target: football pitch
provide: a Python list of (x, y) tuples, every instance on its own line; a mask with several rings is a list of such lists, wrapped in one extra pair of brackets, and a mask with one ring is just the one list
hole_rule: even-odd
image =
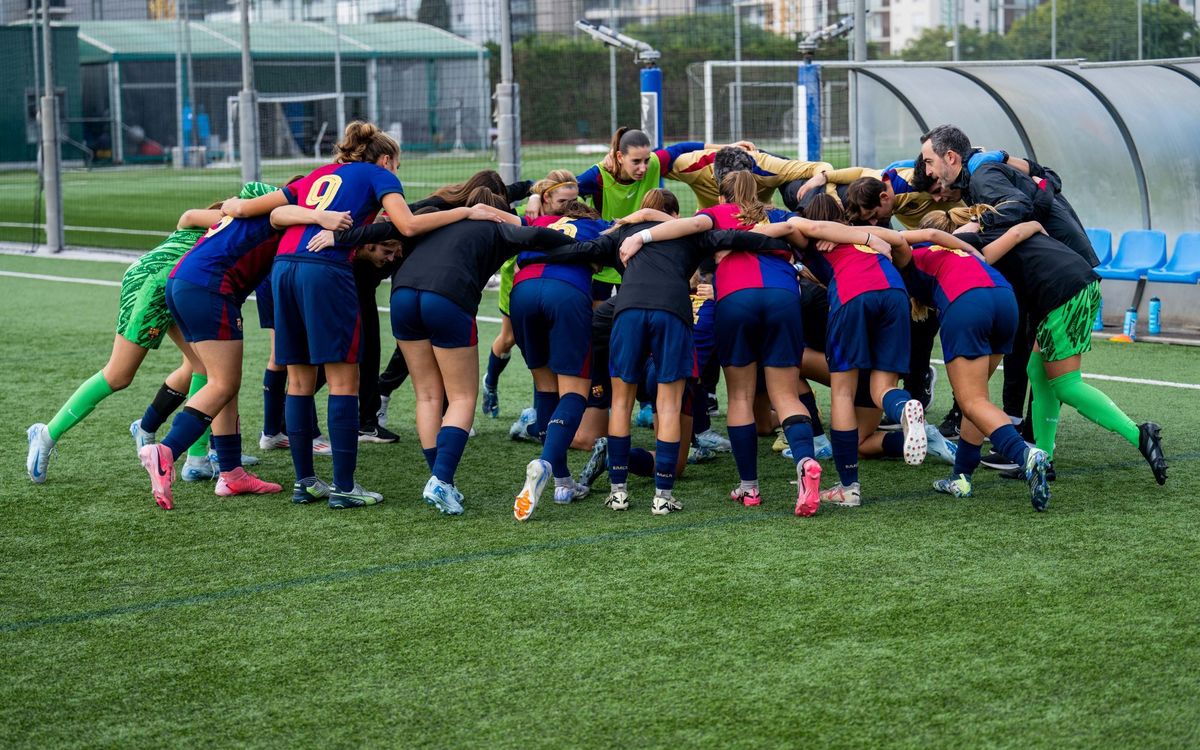
[[(63, 177), (65, 240), (68, 245), (146, 250), (158, 243), (157, 235), (172, 232), (180, 214), (188, 208), (202, 207), (235, 194), (241, 185), (239, 169), (217, 165), (204, 169), (178, 169), (142, 166), (65, 171)], [(413, 201), (426, 196), (442, 185), (466, 180), (474, 171), (498, 168), (488, 154), (414, 156), (404, 153), (397, 174), (406, 188), (406, 196)], [(27, 225), (42, 221), (35, 172), (4, 172), (0, 187), (0, 241), (23, 243), (43, 242), (42, 232)], [(603, 154), (577, 154), (573, 147), (540, 146), (527, 148), (522, 157), (522, 174), (525, 179), (538, 180), (553, 169), (564, 168), (580, 171), (595, 163)], [(262, 180), (279, 185), (294, 175), (307, 173), (325, 162), (316, 161), (263, 165)], [(682, 185), (671, 183), (689, 214), (696, 208), (694, 195)], [(136, 234), (125, 234), (114, 230), (133, 230)]]
[[(74, 388), (103, 365), (111, 347), (117, 288), (0, 274), (3, 297), (0, 471), (0, 746), (531, 747), (1193, 747), (1200, 743), (1200, 509), (1200, 390), (1199, 350), (1185, 347), (1097, 342), (1084, 371), (1136, 381), (1094, 381), (1135, 419), (1161, 421), (1171, 480), (1159, 488), (1137, 450), (1064, 408), (1050, 511), (1033, 513), (1024, 488), (980, 468), (974, 498), (953, 500), (929, 489), (948, 466), (863, 461), (863, 508), (824, 507), (811, 519), (793, 517), (792, 465), (759, 441), (764, 506), (745, 509), (726, 499), (737, 480), (731, 456), (688, 468), (675, 489), (686, 510), (667, 517), (650, 516), (651, 481), (631, 477), (631, 510), (614, 514), (596, 494), (567, 507), (544, 502), (526, 525), (513, 521), (510, 504), (536, 447), (507, 439), (508, 425), (531, 398), (531, 379), (517, 357), (501, 379), (501, 420), (479, 418), (456, 479), (466, 498), (466, 515), (442, 518), (419, 498), (427, 474), (415, 435), (411, 387), (398, 390), (388, 425), (402, 435), (399, 445), (363, 445), (357, 477), (388, 499), (381, 507), (339, 512), (291, 504), (286, 495), (218, 499), (211, 485), (177, 484), (174, 512), (156, 508), (127, 430), (180, 357), (169, 342), (150, 356), (132, 387), (111, 397), (61, 441), (46, 484), (33, 486), (24, 475), (25, 426), (49, 419)], [(263, 457), (256, 471), (271, 481), (291, 482), (290, 455), (256, 450), (267, 339), (249, 308), (242, 410), (246, 451)], [(118, 281), (125, 267), (118, 264), (0, 255), (0, 272)], [(940, 418), (951, 402), (943, 368), (930, 418)], [(498, 326), (480, 322), (482, 356)], [(635, 428), (634, 445), (652, 447), (652, 432)], [(494, 295), (486, 295), (480, 315), (494, 316)], [(329, 478), (329, 459), (318, 457), (318, 472)], [(586, 455), (571, 453), (573, 471)]]

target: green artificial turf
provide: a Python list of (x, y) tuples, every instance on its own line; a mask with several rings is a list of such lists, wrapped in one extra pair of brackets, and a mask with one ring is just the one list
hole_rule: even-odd
[[(792, 465), (759, 443), (764, 506), (747, 510), (726, 499), (737, 480), (730, 456), (688, 469), (676, 488), (686, 510), (664, 518), (649, 515), (650, 481), (631, 479), (632, 510), (613, 513), (594, 495), (565, 508), (544, 501), (529, 524), (516, 524), (509, 508), (536, 448), (507, 440), (508, 425), (530, 398), (530, 377), (516, 358), (501, 380), (502, 420), (480, 418), (457, 477), (468, 507), (462, 518), (440, 517), (419, 499), (427, 475), (413, 428), (411, 389), (398, 390), (389, 425), (403, 436), (398, 446), (364, 445), (357, 477), (388, 497), (381, 507), (341, 512), (289, 503), (287, 496), (218, 499), (210, 485), (177, 484), (175, 511), (156, 509), (127, 431), (179, 357), (169, 343), (149, 358), (131, 389), (114, 395), (62, 440), (45, 485), (33, 486), (24, 475), (25, 426), (49, 419), (77, 385), (102, 366), (110, 350), (117, 289), (0, 276), (3, 297), (0, 484), (0, 746), (533, 747), (1195, 747), (1200, 740), (1200, 510), (1198, 391), (1092, 380), (1135, 418), (1162, 421), (1172, 479), (1160, 489), (1135, 449), (1064, 408), (1053, 498), (1047, 514), (1032, 512), (1024, 488), (981, 468), (973, 499), (934, 495), (928, 486), (947, 466), (863, 461), (863, 508), (824, 507), (813, 519), (793, 518)], [(1084, 363), (1089, 372), (1192, 383), (1200, 381), (1197, 349), (1099, 342)], [(256, 454), (266, 340), (249, 310), (242, 419), (248, 452)], [(0, 256), (0, 270), (117, 280), (123, 268), (112, 264)], [(276, 450), (256, 470), (268, 479), (291, 482), (290, 456)], [(950, 402), (943, 378), (930, 416), (940, 418)], [(651, 448), (651, 432), (635, 428), (634, 444)], [(480, 323), (484, 348), (498, 326)], [(494, 315), (494, 296), (487, 295), (480, 314)]]

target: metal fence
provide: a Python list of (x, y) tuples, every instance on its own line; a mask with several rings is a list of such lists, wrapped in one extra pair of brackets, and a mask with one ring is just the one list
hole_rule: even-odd
[[(785, 157), (805, 155), (845, 166), (856, 155), (855, 76), (836, 62), (855, 57), (849, 28), (855, 4), (841, 0), (362, 0), (248, 0), (250, 70), (257, 98), (253, 118), (243, 118), (243, 46), (238, 7), (221, 0), (52, 0), (49, 4), (58, 147), (62, 168), (39, 156), (39, 95), (45, 93), (45, 43), (25, 0), (0, 0), (0, 58), (18, 83), (15, 96), (0, 97), (0, 164), (25, 191), (0, 207), (0, 240), (42, 242), (42, 224), (65, 227), (67, 244), (144, 248), (184, 209), (226, 196), (237, 186), (247, 154), (263, 159), (252, 171), (277, 181), (327, 160), (343, 123), (356, 117), (374, 120), (403, 143), (401, 178), (413, 198), (482, 169), (505, 167), (496, 143), (505, 122), (518, 126), (509, 156), (524, 177), (537, 179), (552, 168), (584, 169), (601, 159), (615, 125), (639, 125), (644, 103), (634, 51), (610, 49), (576, 27), (577, 20), (607, 26), (661, 54), (653, 63), (662, 73), (660, 133), (664, 142), (750, 140)], [(868, 0), (859, 60), (1046, 59), (1122, 60), (1200, 55), (1195, 1), (1075, 0), (965, 2), (961, 0)], [(501, 119), (502, 16), (510, 13), (512, 78), (519, 93), (512, 119)], [(899, 117), (863, 155), (888, 153), (887, 138), (912, 151), (912, 118)], [(61, 213), (45, 216), (41, 175), (60, 175)], [(800, 74), (809, 57), (823, 68), (818, 82), (799, 92)], [(893, 106), (887, 87), (874, 79), (864, 87), (883, 107)], [(243, 120), (254, 149), (243, 143)]]

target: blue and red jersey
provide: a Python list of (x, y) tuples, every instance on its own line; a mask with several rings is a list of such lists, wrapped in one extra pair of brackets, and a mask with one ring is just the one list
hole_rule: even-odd
[[(726, 296), (745, 289), (783, 289), (799, 296), (798, 279), (791, 252), (780, 251), (763, 254), (735, 251), (727, 254), (717, 265), (714, 281), (714, 294), (718, 302)], [(713, 221), (714, 229), (751, 230), (753, 225), (740, 222), (737, 216), (741, 209), (736, 203), (723, 203), (701, 210), (697, 213), (706, 215)], [(795, 214), (779, 209), (768, 209), (768, 223), (778, 223)]]
[[(306, 208), (351, 212), (354, 227), (372, 223), (381, 206), (381, 201), (387, 194), (396, 193), (403, 195), (403, 188), (396, 175), (373, 163), (364, 162), (326, 164), (288, 186), (289, 201)], [(289, 256), (310, 257), (334, 263), (349, 264), (353, 258), (354, 246), (339, 243), (315, 252), (306, 249), (309, 240), (323, 229), (318, 225), (298, 225), (287, 228), (279, 245), (278, 255), (285, 258)]]
[[(948, 248), (930, 243), (921, 243), (912, 247), (912, 259), (913, 271), (919, 280), (926, 280), (932, 287), (932, 301), (939, 310), (944, 312), (950, 304), (967, 291), (980, 288), (1011, 288), (1009, 282), (998, 272), (977, 256), (955, 248)], [(926, 295), (916, 294), (921, 297)]]
[(269, 216), (238, 219), (227, 216), (212, 226), (178, 262), (169, 277), (205, 287), (216, 293), (234, 296), (240, 305), (270, 272), (280, 238), (280, 232), (272, 227)]
[[(590, 265), (566, 263), (553, 264), (537, 263), (538, 258), (544, 257), (544, 253), (536, 252), (522, 252), (517, 257), (518, 268), (513, 281), (514, 287), (521, 282), (538, 278), (559, 280), (569, 284), (590, 297), (593, 271)], [(573, 218), (557, 216), (541, 216), (532, 220), (522, 219), (523, 223), (531, 226), (548, 228), (559, 232), (580, 242), (594, 240), (612, 226), (612, 222), (600, 219)]]
[(831, 313), (854, 298), (867, 292), (891, 289), (907, 290), (904, 281), (898, 269), (887, 258), (865, 245), (840, 244), (828, 252), (809, 251), (805, 254), (806, 266), (827, 286)]

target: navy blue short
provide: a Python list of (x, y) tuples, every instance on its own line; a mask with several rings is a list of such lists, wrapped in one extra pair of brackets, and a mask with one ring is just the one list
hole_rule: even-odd
[(591, 339), (592, 319), (591, 299), (578, 289), (566, 282), (551, 278), (535, 278), (516, 283), (510, 295), (510, 317), (516, 342), (529, 370), (547, 367), (557, 375), (590, 378), (592, 355)]
[(391, 319), (393, 336), (399, 341), (414, 341), (429, 340), (433, 346), (446, 349), (476, 346), (478, 342), (475, 316), (444, 296), (433, 292), (398, 286), (391, 296)]
[(832, 372), (842, 372), (855, 369), (869, 369), (895, 373), (907, 373), (909, 368), (911, 329), (911, 309), (907, 292), (899, 289), (887, 289), (862, 293), (830, 313), (827, 337), (826, 357)]
[(216, 293), (205, 287), (180, 279), (168, 278), (165, 289), (165, 299), (169, 310), (185, 341), (190, 343), (214, 340), (243, 340), (243, 324), (240, 307), (232, 295)]
[(671, 383), (691, 377), (697, 370), (695, 349), (693, 345), (691, 327), (674, 314), (663, 310), (627, 309), (618, 313), (614, 322), (610, 340), (609, 369), (610, 375), (630, 384), (637, 384), (642, 377), (648, 358), (653, 357), (656, 371), (655, 379), (657, 383)]
[(972, 359), (993, 354), (1009, 354), (1012, 350), (1017, 328), (1018, 312), (1015, 296), (1010, 289), (1002, 287), (971, 289), (954, 300), (940, 317), (943, 359), (947, 362), (959, 357)]
[(362, 347), (362, 320), (353, 273), (349, 266), (324, 261), (301, 259), (294, 256), (279, 256), (272, 271), (272, 290), (275, 300), (275, 360), (279, 365), (302, 364), (315, 365), (338, 362), (358, 363)]
[(261, 329), (272, 329), (275, 327), (274, 322), (274, 298), (271, 286), (271, 279), (269, 275), (259, 285), (255, 291), (256, 303)]
[(719, 361), (723, 367), (741, 367), (756, 363), (763, 367), (799, 367), (803, 353), (804, 343), (801, 302), (799, 294), (782, 289), (755, 289), (739, 290), (718, 300), (716, 308), (716, 336)]

